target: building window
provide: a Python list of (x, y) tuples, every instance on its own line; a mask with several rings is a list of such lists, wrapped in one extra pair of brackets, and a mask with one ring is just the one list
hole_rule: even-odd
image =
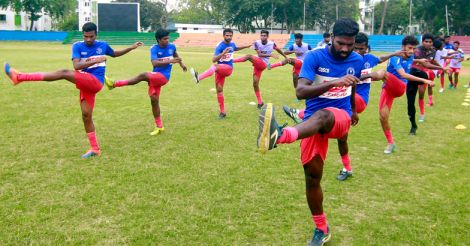
[(21, 26), (21, 15), (15, 15), (15, 26)]
[(85, 21), (88, 22), (90, 22), (90, 17), (85, 17)]
[(194, 28), (194, 30), (199, 30), (199, 28)]
[(187, 30), (187, 27), (183, 27), (182, 30)]
[(4, 14), (0, 14), (0, 22), (6, 22), (6, 15)]
[(86, 1), (84, 4), (85, 8), (86, 7), (90, 6), (90, 2)]

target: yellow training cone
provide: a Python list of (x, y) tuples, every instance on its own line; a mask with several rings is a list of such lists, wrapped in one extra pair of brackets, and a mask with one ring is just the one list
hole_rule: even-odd
[(470, 104), (465, 102), (460, 105), (466, 106), (469, 106)]
[(459, 130), (463, 130), (466, 129), (466, 126), (465, 126), (461, 124), (460, 124), (456, 126), (455, 129)]

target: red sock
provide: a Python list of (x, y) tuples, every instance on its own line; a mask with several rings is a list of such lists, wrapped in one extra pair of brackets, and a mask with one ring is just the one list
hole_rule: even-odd
[(428, 97), (428, 104), (433, 104), (433, 97), (434, 96), (430, 95)]
[(27, 81), (42, 81), (44, 78), (44, 73), (19, 73), (17, 76), (17, 78), (18, 82)]
[(277, 141), (276, 143), (291, 143), (296, 141), (298, 137), (298, 130), (295, 128), (291, 127), (287, 127), (285, 128), (284, 128), (281, 135)]
[(392, 135), (391, 130), (386, 130), (385, 129), (384, 134), (387, 140), (388, 144), (393, 144), (394, 142)]
[(285, 65), (281, 62), (283, 61), (279, 61), (279, 62), (274, 63), (270, 65), (271, 69), (274, 68)]
[(425, 112), (424, 107), (424, 99), (419, 99), (418, 102), (421, 116), (422, 114), (423, 116)]
[(346, 155), (341, 156), (342, 162), (345, 169), (350, 172), (352, 171), (352, 168), (350, 164), (350, 159), (348, 154), (344, 154)]
[(129, 82), (128, 80), (119, 80), (114, 82), (114, 87), (119, 87), (126, 86), (130, 83)]
[(222, 91), (221, 93), (217, 93), (217, 98), (219, 105), (220, 111), (221, 113), (225, 113), (224, 102), (224, 96)]
[(303, 121), (305, 114), (304, 116), (305, 112), (305, 109), (301, 109), (303, 110), (300, 110), (298, 114), (299, 118), (301, 118)]
[(199, 80), (202, 80), (208, 77), (213, 75), (214, 74), (216, 69), (215, 65), (212, 65), (210, 68), (203, 72), (204, 73), (199, 74)]
[(256, 99), (257, 97), (258, 104), (262, 104), (264, 102), (262, 100), (260, 91), (255, 91)]
[(235, 58), (233, 60), (234, 63), (243, 62), (247, 61), (247, 60), (246, 56), (241, 56), (243, 57)]
[(444, 82), (445, 78), (444, 77), (444, 73), (443, 73), (440, 78), (441, 88), (444, 88)]
[(97, 139), (96, 137), (96, 133), (94, 132), (91, 132), (87, 133), (87, 134), (92, 151), (93, 150), (99, 151), (100, 149), (98, 145)]
[(328, 233), (328, 229), (326, 219), (326, 215), (323, 213), (319, 215), (312, 215), (313, 220), (317, 228), (321, 230), (325, 233)]
[(163, 128), (162, 121), (160, 116), (159, 116), (155, 118), (155, 123), (158, 128)]

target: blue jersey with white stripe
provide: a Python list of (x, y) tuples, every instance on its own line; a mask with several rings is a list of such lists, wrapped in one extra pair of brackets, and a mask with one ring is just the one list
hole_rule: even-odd
[[(372, 72), (372, 68), (376, 66), (380, 63), (380, 59), (376, 56), (371, 54), (365, 54), (363, 57), (364, 64), (362, 69), (361, 72), (361, 76), (364, 75), (369, 74)], [(358, 82), (356, 88), (356, 93), (360, 95), (363, 99), (366, 104), (368, 104), (370, 88), (371, 79), (370, 78), (365, 80)]]
[[(322, 83), (328, 82), (332, 80), (338, 79), (349, 74), (353, 75), (359, 78), (363, 64), (363, 59), (359, 54), (352, 52), (346, 59), (342, 60), (335, 59), (329, 52), (329, 47), (324, 47), (326, 48), (314, 50), (308, 53), (305, 58), (303, 64), (299, 77), (307, 79), (313, 82), (313, 86)], [(308, 99), (306, 101), (305, 120), (307, 119), (317, 111), (329, 107), (333, 107), (345, 110), (352, 116), (351, 101), (350, 103), (352, 87), (334, 87), (317, 97)]]
[[(89, 60), (95, 59), (99, 57), (107, 55), (110, 56), (114, 55), (114, 50), (105, 42), (96, 40), (91, 46), (86, 45), (85, 41), (80, 41), (73, 44), (72, 49), (72, 59)], [(106, 67), (106, 62), (101, 62), (84, 69), (81, 71), (89, 73), (93, 75), (102, 83), (104, 83), (104, 79)]]
[[(153, 45), (150, 50), (150, 52), (151, 60), (164, 61), (170, 61), (173, 57), (173, 56), (176, 51), (176, 47), (174, 44), (170, 43), (166, 46), (162, 47), (158, 44)], [(169, 62), (169, 64), (159, 67), (155, 66), (153, 69), (153, 72), (158, 72), (164, 75), (167, 79), (168, 80), (170, 80), (170, 77), (173, 64)]]
[(233, 67), (233, 55), (234, 53), (237, 49), (237, 47), (234, 42), (231, 42), (228, 44), (224, 42), (221, 42), (216, 48), (214, 54), (216, 56), (222, 53), (226, 48), (230, 48), (230, 51), (220, 58), (217, 62), (219, 64), (225, 64), (229, 65)]
[(400, 76), (398, 73), (398, 69), (402, 69), (406, 72), (404, 73), (409, 73), (414, 59), (414, 54), (407, 59), (404, 58), (400, 56), (394, 56), (390, 58), (387, 67), (387, 72), (388, 72), (394, 75), (401, 80), (402, 80), (406, 85), (408, 81)]

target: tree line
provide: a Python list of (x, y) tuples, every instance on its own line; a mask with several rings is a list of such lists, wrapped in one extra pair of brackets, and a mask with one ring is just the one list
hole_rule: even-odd
[[(233, 26), (243, 33), (253, 32), (257, 29), (275, 26), (288, 33), (304, 28), (308, 31), (318, 26), (322, 31), (330, 32), (331, 26), (337, 18), (348, 17), (358, 20), (366, 25), (374, 25), (375, 34), (408, 34), (410, 0), (382, 0), (368, 11), (373, 12), (374, 20), (360, 18), (359, 7), (359, 1), (343, 0), (259, 0), (255, 1), (241, 0), (179, 0), (178, 10), (168, 11), (166, 7), (168, 0), (117, 0), (117, 2), (140, 2), (141, 27), (152, 31), (162, 27), (166, 27), (168, 22), (202, 24), (219, 24)], [(412, 25), (419, 25), (422, 32), (429, 32), (437, 34), (447, 34), (445, 5), (448, 7), (449, 33), (461, 35), (470, 34), (470, 11), (467, 7), (469, 0), (412, 0)], [(31, 17), (30, 29), (34, 21), (39, 19), (43, 10), (57, 20), (57, 28), (61, 30), (77, 30), (78, 20), (75, 12), (77, 5), (77, 0), (0, 0), (0, 7), (11, 6), (16, 12), (25, 11)], [(303, 25), (305, 17), (305, 28)]]

